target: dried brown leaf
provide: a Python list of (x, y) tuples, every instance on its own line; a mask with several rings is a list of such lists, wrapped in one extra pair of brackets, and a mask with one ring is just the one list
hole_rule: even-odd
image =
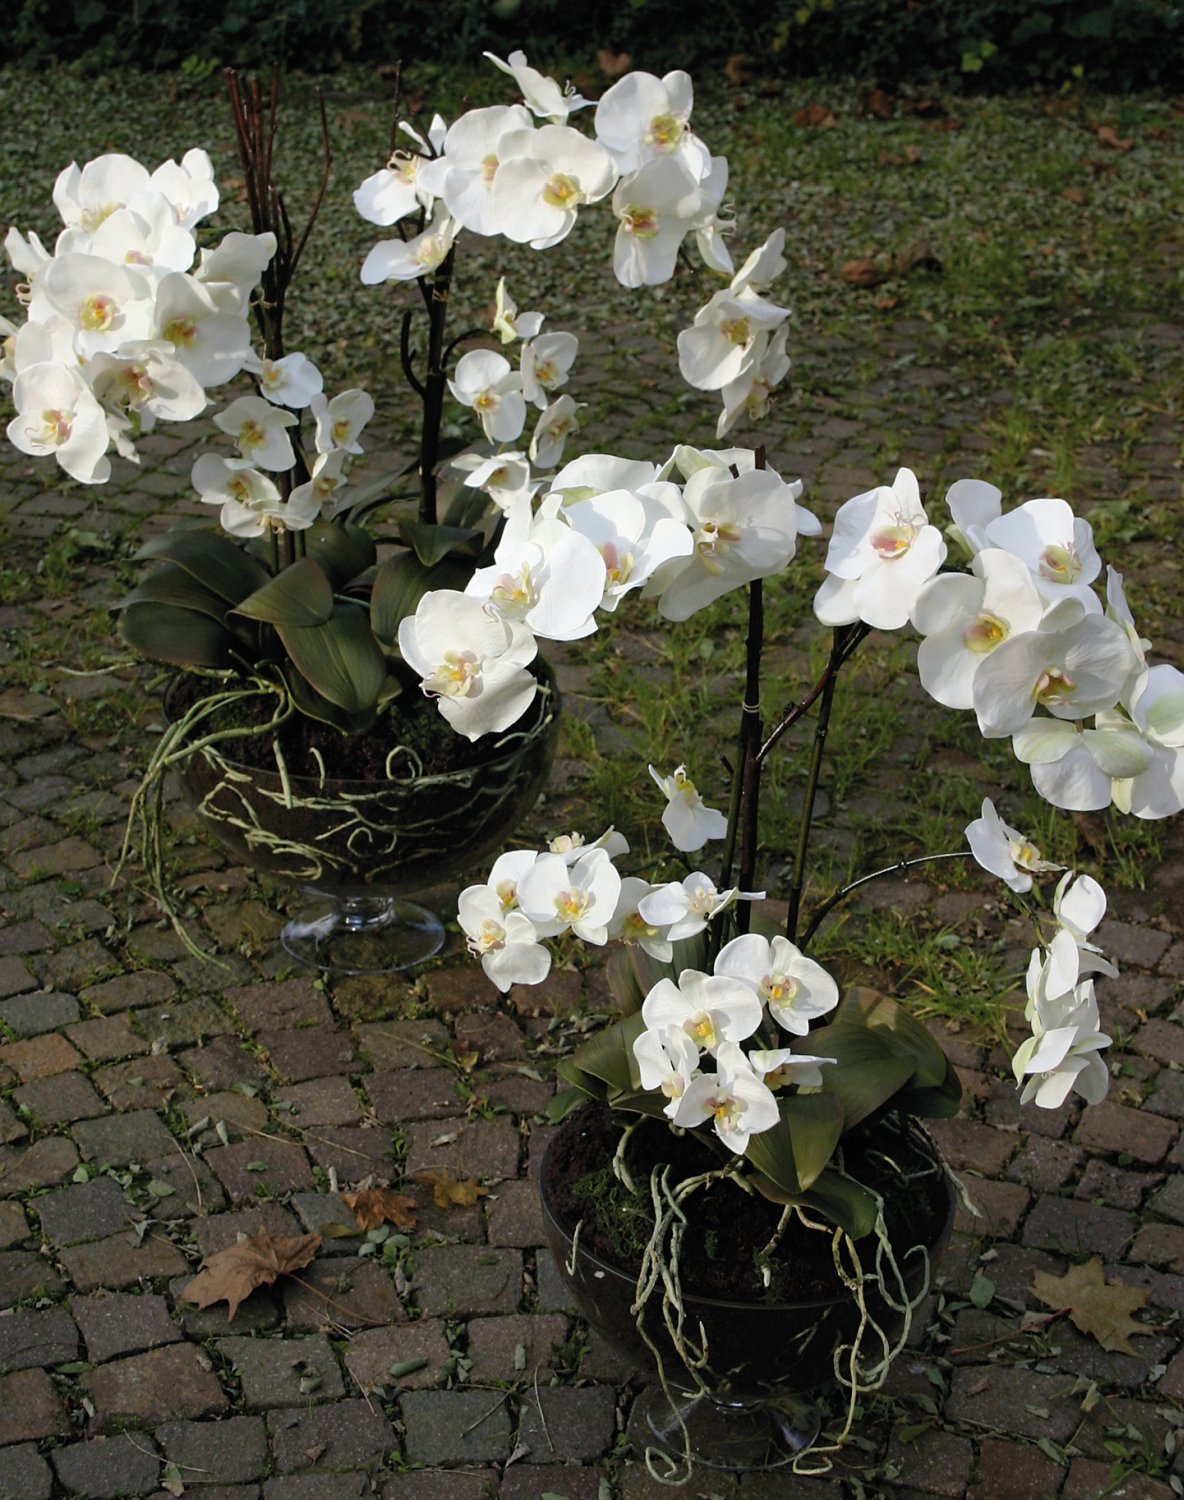
[(833, 128), (837, 123), (836, 117), (831, 110), (822, 104), (814, 103), (797, 110), (793, 116), (795, 125), (803, 129), (826, 129)]
[(1146, 1290), (1105, 1281), (1101, 1259), (1095, 1257), (1083, 1265), (1071, 1266), (1065, 1276), (1059, 1278), (1040, 1271), (1033, 1272), (1033, 1291), (1040, 1301), (1056, 1309), (1067, 1308), (1071, 1320), (1080, 1331), (1096, 1339), (1103, 1348), (1115, 1352), (1137, 1354), (1128, 1339), (1133, 1335), (1149, 1336), (1154, 1330), (1133, 1320), (1129, 1314), (1147, 1302), (1149, 1294)]
[(289, 1236), (273, 1235), (261, 1224), (257, 1233), (224, 1250), (202, 1260), (198, 1273), (187, 1285), (181, 1295), (182, 1300), (204, 1308), (224, 1299), (228, 1304), (228, 1322), (232, 1321), (241, 1302), (260, 1286), (273, 1284), (280, 1275), (302, 1269), (312, 1261), (322, 1242), (320, 1235)]
[(1084, 205), (1086, 201), (1086, 194), (1082, 188), (1075, 186), (1068, 186), (1061, 190), (1060, 196), (1065, 200), (1079, 206)]
[(341, 1200), (353, 1211), (359, 1230), (370, 1231), (387, 1221), (400, 1229), (412, 1229), (417, 1224), (415, 1211), (418, 1207), (416, 1200), (388, 1189), (362, 1189), (357, 1192), (340, 1193)]
[(435, 1204), (442, 1209), (457, 1207), (473, 1207), (480, 1196), (488, 1195), (490, 1189), (470, 1178), (457, 1179), (447, 1172), (426, 1172), (418, 1175), (417, 1181), (432, 1187)]
[(842, 277), (854, 286), (865, 287), (875, 286), (889, 279), (892, 274), (891, 257), (886, 260), (874, 257), (862, 257), (846, 262), (842, 268)]
[(1119, 138), (1114, 128), (1109, 125), (1101, 125), (1097, 131), (1097, 138), (1100, 144), (1121, 152), (1128, 152), (1133, 148), (1134, 142), (1133, 138)]
[(750, 81), (753, 61), (751, 56), (741, 53), (736, 53), (728, 57), (723, 68), (724, 77), (729, 84), (735, 87), (741, 86)]
[(891, 95), (882, 88), (876, 87), (867, 92), (863, 100), (864, 109), (874, 117), (881, 120), (890, 120), (895, 117), (896, 109), (895, 101)]
[(605, 48), (601, 48), (598, 52), (598, 64), (601, 70), (607, 77), (616, 78), (629, 71), (632, 64), (632, 56), (627, 52), (615, 53)]

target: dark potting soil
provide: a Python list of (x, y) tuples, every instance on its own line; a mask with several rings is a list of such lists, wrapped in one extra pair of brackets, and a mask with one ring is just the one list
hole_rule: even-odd
[[(546, 1186), (556, 1218), (571, 1231), (580, 1223), (580, 1245), (612, 1265), (636, 1275), (652, 1223), (649, 1178), (654, 1167), (669, 1163), (671, 1184), (725, 1163), (692, 1133), (675, 1134), (664, 1122), (640, 1116), (625, 1159), (640, 1195), (631, 1199), (612, 1173), (610, 1164), (621, 1136), (622, 1116), (591, 1100), (567, 1118), (551, 1140), (546, 1161)], [(772, 1239), (783, 1208), (730, 1182), (717, 1182), (693, 1195), (680, 1256), (680, 1273), (683, 1289), (692, 1295), (724, 1300), (782, 1303), (830, 1298), (843, 1292), (834, 1268), (830, 1234), (807, 1230), (793, 1222), (782, 1238), (770, 1287), (765, 1287), (756, 1265), (756, 1253)], [(943, 1169), (925, 1172), (933, 1160), (897, 1116), (849, 1133), (843, 1141), (845, 1171), (884, 1196), (887, 1234), (895, 1247), (936, 1244), (949, 1216), (949, 1188)], [(858, 1242), (866, 1270), (873, 1269), (874, 1238)], [(911, 1174), (907, 1180), (889, 1162)]]
[[(455, 732), (443, 718), (435, 702), (412, 683), (383, 710), (373, 728), (353, 736), (301, 713), (293, 714), (279, 730), (280, 746), (290, 775), (320, 778), (319, 756), (329, 780), (383, 781), (390, 752), (398, 744), (413, 750), (422, 763), (425, 775), (435, 775), (480, 764), (496, 755), (499, 736), (490, 734), (474, 742)], [(207, 731), (264, 726), (270, 722), (277, 700), (269, 696), (253, 696), (227, 705), (206, 721)], [(224, 685), (192, 674), (181, 674), (172, 683), (165, 703), (170, 719), (179, 719), (200, 699)], [(227, 759), (259, 770), (275, 772), (276, 762), (270, 733), (237, 739), (223, 749)]]

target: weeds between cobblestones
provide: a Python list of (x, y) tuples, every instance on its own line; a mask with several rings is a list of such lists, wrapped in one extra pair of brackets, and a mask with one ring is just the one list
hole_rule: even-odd
[[(7, 687), (0, 702), (0, 1303), (0, 1497), (205, 1495), (243, 1500), (540, 1500), (647, 1500), (660, 1492), (621, 1441), (637, 1377), (573, 1317), (543, 1242), (533, 1187), (554, 1058), (606, 998), (601, 974), (559, 971), (539, 989), (499, 1000), (453, 936), (441, 966), (412, 981), (322, 980), (292, 972), (274, 941), (283, 899), (206, 846), (175, 802), (173, 868), (194, 922), (230, 973), (190, 958), (129, 873), (109, 883), (156, 698), (150, 674), (117, 661), (103, 610), (113, 601), (108, 564), (185, 509), (186, 474), (205, 429), (198, 423), (145, 440), (158, 467), (91, 494), (4, 450), (0, 501), (6, 532), (0, 614)], [(761, 213), (796, 216), (799, 321), (794, 389), (765, 434), (784, 472), (801, 471), (820, 514), (909, 461), (935, 488), (965, 472), (997, 479), (1014, 498), (1065, 491), (1109, 540), (1161, 656), (1179, 663), (1180, 398), (1184, 359), (1179, 303), (1180, 120), (1154, 100), (956, 101), (934, 122), (904, 106), (892, 123), (859, 117), (854, 91), (827, 97), (838, 119), (830, 133), (790, 129), (801, 95), (711, 100), (738, 174), (772, 183)], [(915, 880), (882, 887), (846, 931), (867, 974), (935, 1000), (932, 1018), (967, 1084), (965, 1116), (934, 1131), (982, 1214), (963, 1215), (926, 1323), (830, 1479), (715, 1475), (689, 1492), (746, 1500), (855, 1496), (1169, 1500), (1184, 1472), (1174, 1447), (1184, 1401), (1184, 1205), (1181, 842), (1170, 827), (1119, 835), (1097, 817), (1064, 834), (1124, 877), (1101, 940), (1124, 974), (1101, 988), (1105, 1021), (1123, 1041), (1105, 1106), (1019, 1114), (1007, 1066), (1005, 994), (1018, 943), (975, 881), (953, 889)], [(659, 647), (636, 627), (607, 636), (589, 659), (559, 652), (569, 735), (538, 827), (631, 821), (620, 758), (643, 745), (658, 759), (694, 711), (709, 717), (729, 629), (675, 631), (670, 643), (686, 692), (671, 707), (646, 692)], [(902, 656), (887, 651), (866, 678), (855, 754), (836, 769), (827, 824), (834, 862), (916, 832), (921, 801), (950, 822), (971, 794), (961, 729), (918, 708)], [(192, 144), (193, 122), (220, 118), (205, 97), (171, 103), (147, 80), (117, 139), (79, 81), (0, 75), (0, 96), (62, 119), (61, 160), (37, 132), (11, 156), (14, 219), (29, 228), (21, 194), (41, 204), (52, 171), (93, 144), (167, 155)], [(654, 345), (667, 313), (628, 329), (606, 290), (609, 324), (586, 354), (581, 400), (624, 365), (636, 374), (637, 407), (612, 414), (604, 445), (692, 435)], [(199, 1260), (263, 1224), (276, 1233), (328, 1232), (313, 1266), (246, 1301), (234, 1321), (179, 1300)], [(1136, 1356), (1107, 1353), (1034, 1300), (1031, 1277), (1099, 1253), (1109, 1276), (1149, 1294)], [(337, 1232), (350, 1216), (335, 1190), (370, 1180), (404, 1182), (420, 1208), (403, 1244)], [(868, 291), (843, 284), (840, 264), (924, 233), (945, 269)], [(349, 79), (331, 109), (352, 150), (385, 138), (385, 105), (364, 80)], [(473, 1205), (441, 1209), (415, 1177), (425, 1170), (475, 1178), (490, 1190)], [(979, 926), (958, 970), (937, 938), (970, 918)], [(1136, 143), (1121, 156), (1096, 143), (1095, 126), (1114, 117)], [(788, 672), (799, 659), (799, 617), (788, 604), (778, 640)], [(598, 683), (638, 685), (619, 718), (608, 717)], [(331, 282), (311, 292), (323, 316), (353, 316)], [(373, 469), (389, 468), (402, 436), (391, 428)], [(954, 1012), (947, 994), (965, 984), (980, 1001)], [(380, 366), (387, 332), (376, 332), (367, 357)], [(343, 321), (343, 359), (362, 335)], [(792, 774), (770, 796), (791, 806)]]

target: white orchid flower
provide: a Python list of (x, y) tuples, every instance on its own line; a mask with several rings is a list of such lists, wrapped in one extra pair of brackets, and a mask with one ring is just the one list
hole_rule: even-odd
[(55, 253), (60, 256), (70, 250), (76, 250), (103, 258), (113, 263), (131, 265), (152, 282), (168, 272), (187, 273), (195, 259), (196, 243), (193, 233), (177, 223), (172, 207), (162, 195), (152, 192), (137, 198), (136, 208), (123, 208), (113, 212), (93, 234), (67, 230), (59, 238)]
[(763, 333), (758, 343), (765, 341), (764, 352), (745, 372), (722, 388), (723, 409), (717, 423), (716, 436), (722, 439), (742, 417), (758, 422), (767, 414), (771, 394), (789, 372), (791, 361), (787, 351), (788, 327), (782, 324), (770, 338)]
[(566, 384), (570, 369), (578, 353), (579, 342), (575, 335), (565, 332), (555, 332), (527, 340), (520, 351), (520, 370), (523, 394), (526, 400), (542, 410), (548, 406), (550, 393)]
[(686, 381), (697, 389), (720, 390), (741, 377), (760, 362), (768, 346), (762, 335), (769, 335), (789, 317), (788, 309), (772, 303), (747, 287), (735, 291), (730, 287), (719, 291), (697, 312), (691, 326), (681, 331), (677, 338), (680, 371)]
[(1118, 976), (1118, 968), (1102, 955), (1101, 949), (1088, 939), (1104, 918), (1107, 906), (1107, 897), (1101, 885), (1089, 875), (1076, 875), (1068, 870), (1058, 883), (1053, 900), (1053, 914), (1063, 930), (1071, 936), (1078, 949), (1079, 973), (1099, 973), (1112, 977)]
[(286, 428), (297, 426), (298, 418), (294, 413), (273, 405), (259, 396), (244, 396), (238, 398), (212, 418), (214, 425), (234, 438), (241, 455), (260, 468), (273, 472), (290, 470), (295, 462), (295, 455)]
[(335, 492), (346, 484), (345, 468), (350, 457), (345, 449), (335, 449), (328, 453), (320, 453), (314, 458), (310, 477), (304, 484), (293, 487), (290, 494), (290, 503), (305, 506), (317, 505), (318, 511), (328, 503)]
[(32, 456), (52, 456), (65, 472), (82, 483), (104, 483), (110, 476), (110, 462), (105, 456), (109, 447), (108, 418), (88, 385), (77, 370), (56, 364), (33, 364), (16, 376), (11, 394), (17, 415), (8, 423), (7, 436), (17, 449)]
[(597, 140), (610, 152), (622, 174), (637, 172), (654, 160), (675, 160), (697, 180), (709, 170), (710, 154), (688, 127), (693, 107), (693, 85), (690, 76), (682, 70), (671, 71), (660, 79), (649, 73), (634, 69), (607, 89), (597, 104), (594, 123)]
[(799, 480), (787, 484), (773, 469), (752, 469), (735, 477), (727, 470), (706, 466), (690, 476), (683, 490), (683, 500), (693, 535), (694, 551), (676, 571), (665, 570), (645, 591), (650, 595), (660, 586), (659, 613), (668, 620), (683, 620), (731, 590), (758, 578), (770, 577), (784, 569), (795, 553), (797, 530), (796, 500), (802, 489)]
[(498, 280), (495, 296), (495, 308), (491, 331), (496, 332), (504, 345), (518, 340), (533, 338), (539, 333), (545, 320), (544, 314), (535, 311), (519, 312), (516, 304), (506, 290), (504, 276)]
[(388, 227), (422, 208), (431, 214), (434, 196), (421, 182), (420, 173), (429, 163), (430, 156), (438, 154), (446, 137), (447, 127), (439, 114), (433, 117), (428, 142), (402, 121), (401, 126), (410, 134), (420, 148), (416, 153), (397, 149), (383, 168), (365, 179), (353, 194), (355, 209), (362, 218), (381, 227)]
[(660, 962), (669, 962), (673, 955), (673, 947), (668, 937), (667, 929), (643, 918), (639, 909), (641, 902), (658, 887), (641, 877), (629, 876), (623, 878), (617, 906), (609, 926), (609, 937), (638, 947)]
[(449, 380), (449, 388), (456, 400), (476, 412), (486, 437), (493, 442), (512, 442), (519, 437), (525, 424), (526, 402), (521, 389), (521, 377), (503, 356), (492, 350), (478, 349), (467, 352), (456, 364), (454, 378)]
[(492, 195), (493, 180), (502, 157), (501, 142), (506, 138), (535, 128), (529, 112), (521, 105), (473, 109), (466, 112), (450, 126), (443, 143), (443, 154), (422, 166), (418, 175), (420, 186), (442, 200), (447, 210), (460, 226), (482, 236), (493, 236), (501, 230)]
[(814, 602), (815, 615), (823, 624), (835, 626), (861, 620), (878, 629), (893, 630), (905, 625), (922, 587), (936, 574), (947, 552), (938, 528), (928, 524), (914, 472), (904, 467), (897, 474), (891, 487), (881, 486), (847, 501), (837, 513), (825, 563), (828, 576), (817, 591)]
[(782, 1029), (796, 1035), (806, 1035), (812, 1020), (833, 1010), (838, 1002), (838, 985), (822, 966), (807, 957), (784, 937), (770, 939), (750, 932), (733, 939), (722, 948), (714, 963), (714, 972), (734, 979), (748, 986)]
[(699, 850), (708, 840), (726, 838), (729, 821), (724, 813), (705, 805), (693, 781), (687, 776), (685, 765), (680, 764), (670, 775), (663, 775), (653, 765), (649, 765), (649, 773), (667, 800), (662, 816), (662, 823), (675, 848), (683, 853)]
[(315, 421), (315, 448), (318, 453), (325, 454), (341, 449), (355, 456), (363, 452), (358, 438), (374, 414), (375, 404), (369, 393), (359, 388), (351, 388), (327, 400), (322, 393), (315, 394), (309, 402), (309, 409)]
[(622, 489), (636, 492), (656, 479), (658, 471), (657, 465), (647, 460), (632, 460), (609, 454), (591, 453), (582, 455), (564, 466), (551, 482), (550, 495), (561, 495), (564, 504), (568, 505), (608, 492)]
[(607, 941), (609, 928), (620, 893), (621, 879), (605, 849), (594, 848), (570, 865), (561, 855), (548, 853), (539, 856), (532, 867), (522, 875), (517, 884), (518, 907), (533, 922), (540, 937), (553, 936), (569, 930), (584, 941), (600, 946)]
[(660, 157), (621, 178), (613, 193), (612, 210), (619, 223), (613, 253), (613, 271), (621, 285), (631, 288), (663, 284), (673, 275), (680, 247), (687, 234), (703, 222), (708, 207), (696, 177), (679, 158)]
[(704, 872), (692, 872), (680, 882), (671, 882), (657, 886), (638, 905), (639, 914), (645, 922), (667, 929), (666, 936), (670, 941), (678, 941), (704, 931), (708, 922), (738, 900), (763, 900), (764, 892), (745, 893), (734, 888), (721, 892)]
[(909, 614), (914, 628), (924, 637), (918, 649), (918, 673), (924, 689), (947, 708), (972, 709), (974, 676), (987, 656), (1011, 636), (1039, 629), (1046, 607), (1023, 560), (1001, 549), (987, 548), (975, 554), (972, 574), (942, 573), (922, 585)]
[(1043, 498), (1029, 501), (987, 523), (983, 533), (988, 545), (1012, 552), (1025, 562), (1043, 596), (1052, 603), (1068, 595), (1077, 598), (1091, 611), (1099, 606), (1090, 586), (1101, 572), (1101, 562), (1093, 542), (1092, 529), (1086, 520), (1075, 517), (1071, 508), (1063, 499)]
[(663, 1113), (672, 1118), (683, 1095), (697, 1073), (700, 1052), (682, 1027), (671, 1025), (660, 1031), (646, 1029), (634, 1040), (633, 1053), (638, 1065), (641, 1085), (644, 1089), (661, 1091), (668, 1101)]
[(1123, 628), (1100, 615), (1088, 615), (1064, 629), (1045, 629), (1014, 635), (1001, 642), (980, 664), (973, 678), (973, 704), (983, 736), (990, 738), (1013, 735), (1024, 727), (1039, 706), (1058, 719), (1079, 720), (1114, 707), (1137, 668), (1137, 661)]
[(112, 213), (129, 204), (152, 185), (150, 174), (142, 164), (122, 153), (108, 153), (92, 159), (81, 169), (73, 162), (57, 176), (52, 197), (64, 224), (93, 233)]
[(661, 979), (649, 990), (643, 1002), (641, 1014), (647, 1029), (661, 1032), (672, 1025), (683, 1030), (701, 1052), (715, 1053), (723, 1042), (738, 1043), (753, 1035), (760, 1025), (762, 1014), (760, 1002), (749, 987), (728, 976), (709, 975), (693, 969), (683, 969), (677, 982), (668, 978)]
[(113, 264), (98, 256), (69, 252), (50, 261), (34, 285), (29, 315), (39, 317), (39, 308), (46, 305), (69, 320), (74, 328), (76, 353), (84, 360), (99, 352), (114, 352), (125, 341), (149, 338), (153, 331), (154, 283), (145, 274), (128, 266)]
[(179, 224), (186, 229), (192, 229), (204, 218), (217, 209), (220, 199), (210, 155), (202, 148), (192, 148), (183, 155), (180, 164), (171, 158), (157, 167), (150, 175), (150, 185), (168, 201)]
[(486, 880), (487, 887), (494, 892), (503, 911), (517, 910), (517, 884), (522, 875), (531, 868), (538, 856), (533, 849), (504, 851), (495, 861)]
[(465, 486), (482, 489), (503, 512), (508, 512), (521, 505), (528, 505), (541, 482), (532, 478), (531, 464), (522, 452), (502, 452), (491, 455), (469, 452), (455, 456), (450, 462), (450, 467), (462, 475)]
[(177, 357), (204, 387), (217, 386), (234, 378), (247, 363), (251, 353), (250, 330), (241, 306), (229, 311), (215, 298), (214, 288), (186, 274), (175, 273), (162, 278), (156, 288), (152, 319), (155, 335), (173, 344)]
[(1111, 1043), (1111, 1038), (1102, 1032), (1092, 981), (1086, 980), (1069, 994), (1061, 997), (1055, 1025), (1046, 1025), (1038, 1009), (1033, 1016), (1034, 1034), (1021, 1045), (1013, 1059), (1013, 1071), (1018, 1082), (1024, 1084), (1020, 1103), (1034, 1102), (1041, 1108), (1058, 1108), (1072, 1091), (1076, 1091), (1089, 1103), (1099, 1103), (1108, 1092), (1109, 1072), (1100, 1052)]
[(128, 413), (143, 431), (151, 430), (157, 419), (183, 421), (192, 419), (203, 412), (207, 404), (206, 392), (189, 370), (173, 356), (172, 345), (157, 341), (140, 341), (122, 345), (118, 354), (97, 354), (90, 362), (88, 373), (95, 396), (111, 412)]
[(669, 512), (672, 504), (682, 513), (681, 499), (675, 485), (646, 486), (636, 493), (622, 488), (564, 506), (563, 514), (573, 530), (587, 537), (599, 551), (606, 567), (605, 585), (600, 607), (612, 613), (627, 592), (643, 587), (659, 569), (691, 556), (694, 545), (693, 535), (687, 525)]
[(528, 451), (531, 462), (544, 469), (560, 464), (566, 443), (580, 431), (577, 414), (582, 405), (566, 394), (558, 397), (543, 410), (537, 421), (530, 440)]
[(411, 281), (435, 271), (446, 259), (460, 226), (443, 205), (437, 203), (432, 221), (421, 233), (406, 241), (399, 239), (378, 242), (367, 254), (359, 273), (363, 285), (374, 285), (390, 281)]
[(1044, 860), (1038, 847), (1030, 840), (1002, 820), (990, 798), (983, 800), (980, 818), (967, 825), (965, 834), (973, 857), (983, 869), (1003, 880), (1012, 891), (1022, 893), (1032, 889), (1032, 874), (1065, 868), (1055, 862)]
[(585, 106), (589, 101), (580, 96), (569, 83), (564, 89), (557, 81), (529, 66), (524, 52), (516, 49), (505, 62), (489, 51), (483, 54), (502, 71), (514, 78), (529, 109), (537, 116), (558, 123), (565, 121), (570, 113)]
[(307, 408), (314, 397), (322, 393), (323, 381), (320, 371), (304, 354), (296, 352), (275, 361), (262, 359), (257, 377), (261, 394), (272, 403), (297, 410)]
[(1034, 717), (1011, 736), (1016, 758), (1029, 766), (1033, 784), (1039, 795), (1055, 807), (1074, 811), (1103, 810), (1150, 771), (1154, 765), (1155, 753), (1136, 726), (1117, 710), (1096, 713), (1092, 729), (1060, 718)]
[(717, 1074), (699, 1074), (686, 1089), (672, 1118), (675, 1124), (683, 1128), (692, 1128), (710, 1119), (720, 1140), (735, 1154), (744, 1154), (752, 1135), (764, 1132), (778, 1123), (780, 1114), (776, 1099), (771, 1091), (750, 1067), (742, 1049), (724, 1044), (717, 1059)]
[(526, 711), (537, 690), (537, 680), (525, 669), (538, 653), (535, 638), (524, 625), (494, 617), (475, 600), (452, 590), (427, 591), (413, 615), (401, 620), (397, 641), (403, 658), (420, 676), (423, 693), (436, 699), (440, 712), (457, 731), (473, 741), (485, 734), (507, 729)]
[(1129, 699), (1132, 722), (1148, 752), (1148, 762), (1140, 771), (1115, 779), (1114, 802), (1121, 810), (1142, 818), (1160, 818), (1173, 815), (1184, 808), (1184, 674), (1176, 666), (1161, 664), (1144, 671)]
[(945, 501), (953, 522), (947, 530), (949, 537), (973, 556), (989, 545), (985, 533), (987, 525), (1002, 515), (1002, 493), (995, 485), (969, 477), (955, 481), (947, 490)]
[(529, 242), (535, 249), (544, 249), (560, 242), (574, 226), (579, 206), (601, 200), (614, 188), (618, 174), (610, 156), (604, 149), (569, 126), (550, 124), (536, 130), (513, 132), (501, 143), (505, 153), (493, 179), (493, 201), (499, 232), (517, 243)]
[(271, 231), (258, 235), (234, 231), (226, 234), (217, 246), (202, 252), (194, 276), (210, 293), (222, 311), (238, 311), (245, 316), (251, 292), (276, 251), (276, 237)]
[(505, 909), (495, 893), (486, 885), (473, 885), (462, 891), (458, 899), (458, 922), (466, 937), (469, 952), (480, 959), (485, 974), (504, 994), (516, 983), (537, 984), (547, 977), (551, 966), (551, 955), (545, 946), (538, 942), (535, 927), (520, 911)]
[(594, 849), (600, 849), (613, 859), (629, 851), (628, 840), (611, 825), (597, 839), (589, 843), (582, 833), (575, 832), (551, 836), (547, 842), (547, 852), (559, 855), (570, 865)]
[(490, 567), (476, 570), (466, 587), (465, 593), (484, 602), (491, 611), (507, 619), (522, 621), (533, 633), (549, 640), (575, 640), (596, 630), (594, 615), (605, 588), (605, 563), (595, 545), (564, 522), (544, 515), (532, 517), (526, 508), (512, 512)]
[(812, 1090), (821, 1088), (823, 1083), (823, 1065), (837, 1063), (835, 1058), (796, 1053), (789, 1048), (774, 1049), (755, 1049), (747, 1052), (748, 1063), (769, 1089), (776, 1090), (789, 1085), (800, 1090)]

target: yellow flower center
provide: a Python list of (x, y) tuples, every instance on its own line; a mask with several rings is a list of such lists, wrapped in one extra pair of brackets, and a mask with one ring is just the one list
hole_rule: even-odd
[(122, 206), (117, 202), (111, 202), (106, 204), (89, 208), (83, 210), (81, 216), (81, 227), (89, 233), (94, 233), (105, 221), (109, 216)]
[(629, 206), (621, 216), (623, 226), (626, 232), (642, 239), (652, 238), (658, 233), (660, 222), (657, 213), (652, 208)]
[(605, 543), (601, 549), (601, 554), (606, 566), (607, 582), (613, 585), (624, 585), (631, 576), (634, 564), (634, 555), (630, 552), (620, 552), (614, 543)]
[(696, 536), (696, 550), (704, 567), (709, 573), (717, 574), (723, 571), (723, 556), (740, 538), (739, 529), (730, 523), (710, 520), (702, 522)]
[(986, 654), (994, 650), (1010, 633), (1008, 625), (997, 616), (985, 612), (978, 615), (963, 633), (964, 644), (969, 651), (976, 654)]
[(685, 1021), (683, 1028), (689, 1037), (702, 1049), (712, 1049), (716, 1044), (716, 1029), (710, 1015), (706, 1012), (701, 1012)]
[(652, 117), (645, 138), (646, 144), (661, 152), (666, 153), (673, 151), (679, 143), (685, 130), (685, 123), (671, 112)]
[(164, 337), (175, 346), (189, 348), (195, 343), (197, 328), (193, 318), (185, 316), (179, 316), (166, 323), (163, 332)]
[(768, 1002), (773, 1005), (784, 1007), (791, 1005), (798, 995), (800, 986), (794, 978), (778, 971), (763, 977), (760, 988)]
[(1038, 703), (1048, 706), (1064, 701), (1076, 687), (1074, 681), (1060, 668), (1051, 668), (1040, 674), (1033, 689), (1033, 696)]
[(480, 664), (476, 655), (472, 650), (463, 651), (449, 650), (431, 678), (425, 684), (428, 690), (448, 697), (459, 697), (476, 696), (481, 690)]
[(902, 521), (882, 527), (871, 536), (870, 541), (873, 550), (884, 561), (896, 560), (908, 552), (917, 534), (917, 528), (910, 523)]
[(581, 918), (588, 910), (591, 902), (590, 892), (576, 889), (567, 889), (557, 894), (554, 899), (555, 910), (560, 919), (567, 923), (573, 923)]
[(1030, 840), (1009, 840), (1009, 853), (1013, 863), (1022, 868), (1031, 868), (1040, 863), (1042, 858), (1040, 850)]
[(507, 911), (517, 907), (516, 882), (507, 878), (498, 882), (494, 889), (503, 910)]
[(47, 444), (58, 445), (65, 443), (71, 435), (73, 413), (56, 409), (46, 409), (41, 412), (42, 427), (37, 436), (40, 441)]
[(249, 419), (244, 422), (237, 435), (237, 442), (240, 448), (244, 450), (264, 445), (267, 440), (267, 432), (260, 423), (253, 419)]
[(81, 328), (90, 331), (106, 331), (111, 327), (119, 308), (112, 297), (102, 294), (92, 294), (82, 301), (79, 311), (79, 321)]
[(557, 173), (546, 182), (542, 195), (543, 201), (549, 205), (564, 210), (572, 209), (579, 203), (581, 194), (579, 182), (569, 174)]
[(721, 330), (724, 336), (733, 344), (739, 347), (745, 346), (751, 342), (752, 336), (749, 321), (746, 317), (739, 317), (721, 324)]
[(1041, 552), (1039, 563), (1039, 573), (1044, 579), (1064, 584), (1072, 584), (1081, 574), (1081, 566), (1075, 549), (1071, 545), (1051, 544)]

